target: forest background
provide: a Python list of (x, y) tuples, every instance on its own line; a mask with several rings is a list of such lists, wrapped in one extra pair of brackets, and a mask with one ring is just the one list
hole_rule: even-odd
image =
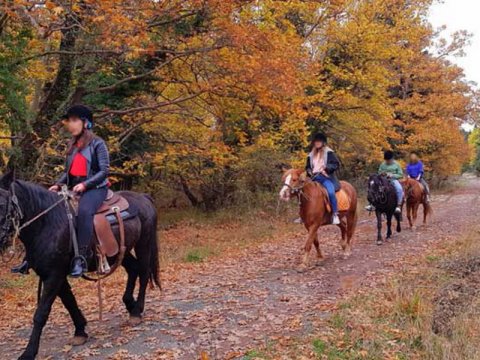
[(71, 104), (84, 103), (95, 111), (95, 132), (108, 141), (112, 164), (111, 180), (115, 188), (135, 188), (153, 193), (161, 207), (193, 207), (209, 211), (243, 203), (256, 203), (273, 196), (278, 188), (281, 168), (286, 165), (303, 166), (310, 136), (317, 131), (325, 132), (342, 162), (341, 176), (359, 183), (377, 167), (384, 149), (393, 149), (402, 163), (410, 151), (417, 151), (425, 163), (429, 178), (437, 183), (469, 167), (480, 168), (480, 132), (475, 128), (469, 136), (462, 128), (462, 124), (476, 124), (479, 115), (477, 87), (466, 79), (462, 69), (451, 62), (453, 56), (462, 56), (471, 35), (460, 31), (447, 40), (441, 38), (441, 29), (432, 28), (427, 15), (433, 0), (353, 0), (293, 1), (185, 0), (153, 1), (84, 0), (64, 1), (3, 0), (0, 9), (0, 168), (15, 167), (19, 177), (50, 185), (63, 169), (66, 136), (59, 118)]

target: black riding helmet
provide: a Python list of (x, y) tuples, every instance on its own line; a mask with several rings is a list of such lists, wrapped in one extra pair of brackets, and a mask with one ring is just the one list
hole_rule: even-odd
[(316, 133), (312, 139), (312, 143), (317, 142), (315, 141), (320, 141), (324, 143), (325, 145), (327, 142), (327, 136), (323, 133)]
[(64, 119), (68, 119), (70, 117), (75, 116), (77, 117), (88, 124), (86, 129), (91, 129), (93, 126), (93, 116), (92, 112), (87, 106), (81, 105), (74, 105), (69, 108), (62, 118)]

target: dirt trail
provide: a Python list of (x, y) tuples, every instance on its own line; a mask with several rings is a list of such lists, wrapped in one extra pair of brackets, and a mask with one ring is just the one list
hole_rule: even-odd
[[(322, 248), (327, 258), (320, 266), (313, 266), (305, 273), (298, 273), (296, 269), (300, 259), (300, 250), (305, 240), (305, 231), (300, 226), (297, 237), (284, 240), (276, 240), (243, 250), (234, 258), (222, 258), (203, 264), (168, 270), (162, 297), (149, 292), (145, 321), (141, 326), (132, 329), (124, 325), (126, 314), (118, 296), (110, 301), (105, 320), (99, 324), (94, 313), (87, 314), (90, 320), (90, 341), (83, 347), (72, 349), (65, 345), (73, 329), (67, 321), (47, 325), (40, 352), (42, 359), (79, 359), (87, 356), (93, 359), (196, 359), (203, 350), (213, 359), (238, 358), (247, 350), (263, 345), (272, 339), (309, 333), (315, 320), (329, 315), (329, 310), (345, 293), (364, 286), (373, 286), (383, 281), (390, 271), (397, 271), (404, 257), (422, 253), (432, 245), (451, 239), (468, 230), (469, 224), (476, 221), (479, 202), (480, 180), (466, 177), (464, 186), (446, 195), (435, 196), (432, 205), (435, 213), (431, 223), (414, 231), (406, 229), (400, 234), (395, 234), (392, 241), (382, 246), (375, 246), (375, 219), (364, 214), (360, 219), (352, 256), (346, 260), (341, 257), (338, 228), (323, 228)], [(14, 345), (4, 339), (0, 343), (1, 358), (15, 358), (19, 353), (18, 341)], [(26, 339), (30, 329), (30, 323), (11, 333), (11, 337)], [(312, 266), (314, 263), (314, 252), (312, 251)], [(92, 303), (97, 301), (92, 294)]]

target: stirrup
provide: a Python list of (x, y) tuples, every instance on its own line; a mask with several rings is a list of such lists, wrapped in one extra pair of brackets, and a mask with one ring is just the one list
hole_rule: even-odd
[(20, 265), (15, 266), (11, 268), (11, 273), (26, 275), (30, 274), (29, 273), (29, 265), (28, 261), (24, 260)]
[[(88, 264), (86, 258), (82, 255), (78, 255), (73, 258), (70, 265), (70, 271), (69, 275), (73, 277), (79, 277), (83, 275), (88, 269)], [(73, 274), (74, 266), (76, 260), (80, 260), (81, 262), (82, 271), (81, 274)]]

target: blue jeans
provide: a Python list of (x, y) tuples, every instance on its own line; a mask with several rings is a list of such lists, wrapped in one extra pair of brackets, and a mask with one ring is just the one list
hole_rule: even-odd
[(318, 174), (314, 176), (312, 180), (317, 182), (321, 184), (327, 191), (332, 209), (332, 211), (334, 214), (338, 213), (338, 208), (334, 183), (329, 178), (324, 176), (320, 174)]
[(78, 207), (77, 224), (77, 238), (79, 249), (84, 252), (86, 248), (88, 248), (91, 243), (93, 235), (93, 222), (95, 213), (99, 209), (106, 197), (107, 193), (107, 187), (102, 187), (88, 190), (81, 196)]
[(397, 197), (397, 203), (399, 207), (402, 204), (404, 195), (403, 188), (400, 182), (396, 179), (392, 179), (391, 182), (395, 189)]

